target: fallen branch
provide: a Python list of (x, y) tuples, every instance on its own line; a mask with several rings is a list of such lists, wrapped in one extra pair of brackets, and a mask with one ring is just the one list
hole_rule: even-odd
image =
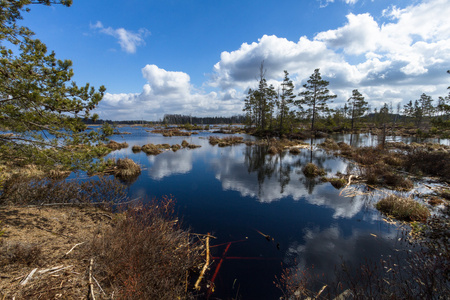
[(97, 280), (94, 276), (92, 276), (97, 285), (100, 289), (105, 296), (106, 294), (102, 288)]
[(84, 206), (93, 205), (123, 205), (131, 203), (142, 199), (140, 197), (124, 202), (116, 202), (118, 203), (110, 202), (77, 202), (79, 203), (72, 202), (52, 203), (43, 203), (36, 205), (30, 205), (24, 206), (31, 208), (35, 207), (50, 206), (63, 206), (67, 205), (72, 206), (81, 206), (86, 205)]
[(38, 271), (38, 273), (42, 274), (48, 272), (60, 269), (64, 267), (65, 266), (61, 265), (56, 267), (51, 268)]
[(195, 284), (195, 289), (200, 290), (200, 286), (199, 285), (202, 280), (207, 269), (209, 265), (210, 261), (210, 256), (209, 239), (210, 237), (208, 232), (208, 234), (206, 237), (206, 261), (203, 267), (199, 277)]
[(348, 188), (349, 185), (350, 187), (351, 181), (351, 180), (354, 175), (350, 175), (348, 181), (348, 182), (344, 188), (343, 188), (339, 194), (340, 197), (341, 195), (342, 194), (344, 190)]
[(60, 271), (71, 267), (73, 266), (71, 264), (70, 266), (64, 267), (53, 271), (48, 274), (52, 274)]
[(36, 268), (32, 270), (28, 275), (21, 283), (22, 287), (23, 286), (27, 284), (30, 279), (31, 281), (31, 279), (34, 274), (38, 269), (39, 268)]
[(66, 256), (74, 250), (74, 248), (85, 243), (86, 242), (83, 242), (79, 243), (73, 246), (68, 252), (63, 255), (64, 258)]
[(92, 272), (93, 260), (95, 259), (91, 258), (90, 262), (89, 271), (89, 287), (88, 298), (89, 296), (91, 300), (95, 300), (95, 297), (93, 287)]

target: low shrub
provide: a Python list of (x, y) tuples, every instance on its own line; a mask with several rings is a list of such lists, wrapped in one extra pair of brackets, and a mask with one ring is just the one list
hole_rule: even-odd
[(124, 212), (122, 217), (117, 219), (117, 224), (99, 237), (95, 237), (91, 244), (92, 252), (97, 256), (95, 260), (97, 263), (95, 276), (103, 287), (109, 291), (113, 290), (119, 299), (193, 299), (191, 292), (193, 290), (190, 275), (197, 273), (201, 264), (201, 246), (195, 243), (187, 231), (181, 230), (178, 221), (173, 215), (174, 207), (172, 198), (164, 198), (158, 201), (153, 201), (149, 204), (131, 208)]
[(409, 179), (399, 174), (395, 173), (391, 171), (389, 171), (384, 174), (384, 183), (398, 190), (401, 190), (406, 191), (411, 190), (414, 186), (413, 182)]
[(421, 173), (433, 176), (438, 176), (450, 183), (450, 151), (429, 151), (421, 149), (417, 149), (409, 152), (407, 156), (405, 165), (408, 171), (413, 172), (421, 172)]
[(376, 208), (381, 212), (393, 217), (398, 220), (411, 222), (414, 221), (425, 222), (430, 215), (430, 213), (427, 207), (421, 204), (410, 198), (406, 198), (393, 195), (390, 195), (380, 200), (376, 205)]
[(4, 188), (0, 197), (0, 205), (42, 205), (48, 203), (72, 203), (79, 204), (95, 202), (114, 203), (124, 200), (127, 196), (126, 187), (117, 179), (102, 176), (97, 179), (84, 181), (79, 182), (75, 180), (62, 180), (35, 178), (15, 176), (5, 182)]
[(4, 241), (2, 245), (0, 253), (0, 261), (3, 266), (10, 264), (17, 263), (27, 265), (39, 264), (41, 253), (41, 249), (40, 245), (33, 244), (25, 242), (18, 242), (16, 241), (12, 242)]

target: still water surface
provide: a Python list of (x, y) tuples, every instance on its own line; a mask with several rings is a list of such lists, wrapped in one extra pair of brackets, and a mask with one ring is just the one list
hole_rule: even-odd
[[(112, 137), (116, 142), (127, 141), (130, 147), (111, 153), (109, 157), (128, 157), (140, 164), (143, 169), (142, 174), (129, 187), (129, 198), (140, 197), (146, 199), (159, 198), (164, 195), (173, 195), (177, 204), (176, 209), (185, 226), (189, 226), (196, 233), (210, 233), (218, 238), (212, 241), (213, 245), (226, 244), (212, 249), (214, 257), (220, 258), (228, 242), (238, 241), (231, 245), (215, 280), (215, 291), (212, 298), (229, 299), (239, 297), (243, 299), (278, 299), (282, 293), (274, 286), (275, 276), (280, 276), (283, 267), (292, 267), (302, 270), (313, 266), (317, 273), (333, 277), (335, 266), (345, 261), (356, 267), (367, 258), (375, 260), (390, 254), (400, 246), (398, 228), (383, 221), (381, 215), (374, 209), (375, 197), (367, 195), (365, 186), (352, 187), (353, 191), (343, 195), (329, 183), (322, 182), (318, 179), (307, 179), (302, 172), (302, 167), (310, 161), (310, 151), (306, 149), (296, 156), (287, 152), (273, 156), (266, 154), (266, 147), (240, 145), (222, 148), (209, 145), (207, 137), (214, 134), (205, 132), (189, 137), (166, 137), (148, 132), (140, 127), (120, 128), (133, 134)], [(317, 149), (313, 153), (313, 162), (326, 170), (330, 177), (338, 172), (346, 173), (354, 166), (348, 161)], [(195, 149), (182, 149), (176, 152), (167, 151), (157, 156), (148, 156), (143, 153), (134, 154), (131, 150), (132, 145), (157, 144), (180, 144), (183, 139), (203, 147)], [(275, 240), (269, 241), (258, 232), (270, 235)], [(211, 266), (210, 274), (214, 272), (218, 261)], [(377, 143), (373, 140), (366, 138), (364, 143)], [(336, 139), (346, 140), (345, 135)], [(243, 139), (254, 139), (248, 135)]]

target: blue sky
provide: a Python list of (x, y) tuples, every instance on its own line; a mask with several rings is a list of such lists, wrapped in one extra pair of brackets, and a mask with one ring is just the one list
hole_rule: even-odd
[(424, 92), (436, 98), (448, 94), (446, 89), (450, 84), (450, 75), (445, 73), (450, 67), (450, 0), (405, 1), (363, 0), (314, 0), (260, 1), (182, 0), (130, 0), (126, 1), (106, 0), (74, 0), (72, 7), (31, 5), (31, 13), (24, 13), (23, 24), (30, 27), (42, 41), (62, 59), (70, 59), (74, 62), (75, 81), (80, 84), (88, 82), (95, 86), (106, 85), (107, 93), (96, 111), (103, 119), (124, 120), (135, 119), (158, 120), (166, 113), (190, 114), (196, 116), (228, 116), (241, 113), (247, 89), (256, 86), (259, 64), (264, 60), (269, 82), (277, 86), (286, 68), (299, 91), (315, 68), (319, 68), (324, 78), (330, 81), (330, 90), (338, 96), (332, 106), (342, 106), (353, 90), (357, 88), (375, 109), (385, 102), (395, 105), (417, 99)]

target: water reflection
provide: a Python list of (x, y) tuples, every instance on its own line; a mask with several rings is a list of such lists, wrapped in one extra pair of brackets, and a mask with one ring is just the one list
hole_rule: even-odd
[[(298, 260), (300, 269), (314, 264), (322, 272), (333, 273), (335, 263), (340, 263), (341, 257), (357, 265), (365, 256), (376, 257), (387, 252), (395, 243), (395, 229), (386, 227), (373, 207), (373, 199), (364, 193), (363, 186), (353, 186), (358, 192), (346, 198), (328, 182), (322, 182), (319, 178), (307, 179), (301, 169), (310, 161), (327, 171), (329, 177), (339, 172), (346, 173), (353, 165), (347, 161), (316, 148), (320, 140), (314, 141), (313, 150), (303, 149), (297, 156), (285, 151), (276, 155), (268, 155), (266, 146), (247, 146), (243, 144), (224, 148), (209, 145), (207, 138), (211, 133), (201, 133), (197, 136), (167, 138), (136, 129), (136, 135), (127, 135), (123, 137), (130, 145), (159, 144), (180, 144), (184, 138), (190, 143), (202, 145), (197, 149), (182, 149), (176, 152), (167, 151), (157, 156), (147, 156), (143, 153), (133, 154), (129, 149), (113, 152), (114, 156), (127, 156), (139, 163), (144, 169), (137, 181), (130, 186), (130, 197), (144, 196), (144, 200), (171, 194), (177, 199), (177, 210), (186, 225), (200, 233), (212, 232), (217, 238), (216, 244), (245, 239), (243, 243), (233, 244), (229, 251), (229, 256), (259, 258), (252, 260), (225, 260), (217, 278), (215, 296), (226, 299), (236, 297), (236, 290), (231, 287), (241, 285), (239, 292), (243, 299), (279, 298), (279, 292), (272, 284), (275, 275), (279, 275), (281, 271), (280, 261)], [(260, 231), (275, 238), (276, 243), (269, 242), (256, 231)], [(222, 248), (212, 255), (219, 256), (224, 252)], [(343, 135), (341, 140), (346, 141), (350, 137)], [(279, 242), (280, 250), (275, 247)], [(353, 142), (360, 142), (354, 137)]]
[(175, 153), (171, 151), (168, 151), (158, 156), (154, 156), (152, 155), (148, 156), (148, 160), (151, 166), (148, 170), (149, 176), (153, 179), (159, 180), (165, 177), (171, 176), (177, 174), (185, 174), (190, 172), (192, 168), (193, 164), (193, 151), (185, 150), (187, 151), (180, 151), (180, 153)]
[(399, 241), (401, 235), (394, 227), (390, 228), (383, 235), (379, 235), (376, 231), (372, 231), (357, 229), (353, 229), (347, 236), (338, 225), (333, 225), (323, 229), (316, 227), (304, 229), (303, 243), (293, 242), (289, 247), (285, 255), (284, 262), (289, 265), (295, 264), (293, 267), (298, 275), (308, 269), (314, 268), (314, 274), (326, 274), (326, 278), (330, 280), (334, 280), (335, 272), (330, 266), (340, 266), (344, 261), (347, 266), (355, 268), (367, 262), (368, 257), (372, 262), (378, 262), (380, 258), (385, 257), (393, 253), (397, 250), (404, 249), (406, 245)]

